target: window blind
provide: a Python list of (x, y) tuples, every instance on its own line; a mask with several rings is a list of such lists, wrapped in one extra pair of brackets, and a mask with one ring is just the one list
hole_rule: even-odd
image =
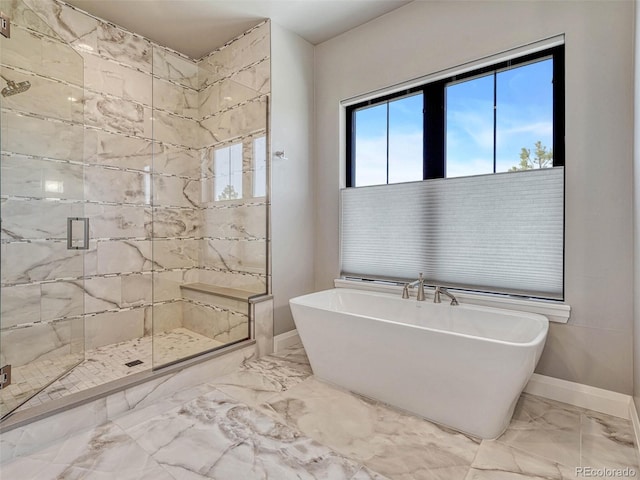
[(542, 298), (563, 299), (564, 201), (564, 167), (544, 169), (376, 186), (341, 189), (341, 275), (362, 277), (414, 280), (421, 271), (429, 283), (482, 291), (523, 295)]

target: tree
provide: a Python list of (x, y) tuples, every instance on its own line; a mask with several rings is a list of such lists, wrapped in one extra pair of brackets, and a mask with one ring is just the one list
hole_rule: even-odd
[(542, 145), (541, 141), (537, 141), (535, 144), (535, 157), (531, 160), (531, 150), (523, 147), (520, 154), (520, 161), (519, 165), (511, 167), (508, 171), (512, 172), (541, 168), (547, 168), (553, 166), (553, 151), (551, 150), (547, 151), (547, 147)]
[(228, 184), (222, 192), (218, 197), (218, 200), (226, 200), (237, 199), (238, 197), (238, 193), (237, 193), (232, 185)]

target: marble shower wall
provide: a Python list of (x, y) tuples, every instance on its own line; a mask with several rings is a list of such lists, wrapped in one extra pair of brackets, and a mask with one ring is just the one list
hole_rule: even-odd
[[(183, 326), (180, 284), (199, 282), (260, 292), (266, 292), (267, 209), (266, 186), (254, 192), (256, 180), (253, 146), (261, 137), (266, 137), (267, 101), (270, 89), (270, 53), (269, 22), (262, 23), (197, 62), (57, 0), (2, 0), (3, 11), (10, 11), (14, 26), (11, 42), (11, 79), (32, 81), (30, 92), (3, 101), (3, 136), (7, 141), (3, 161), (2, 210), (3, 328), (17, 331), (2, 331), (7, 345), (12, 334), (37, 322), (44, 340), (28, 350), (3, 348), (3, 360), (19, 365), (58, 350), (65, 340), (58, 327), (70, 318), (82, 318), (84, 302), (86, 349), (152, 334), (152, 315), (157, 332)], [(238, 142), (243, 145), (242, 198), (220, 201), (215, 198), (213, 151)], [(82, 254), (65, 249), (66, 226), (51, 220), (71, 216), (90, 217), (90, 249)], [(42, 178), (81, 185), (64, 193), (73, 202), (44, 200)], [(68, 67), (73, 58), (85, 62), (79, 73)], [(55, 239), (47, 244), (33, 240)], [(38, 221), (29, 221), (34, 210)]]
[[(2, 139), (1, 190), (2, 226), (0, 250), (2, 276), (1, 307), (2, 328), (0, 354), (0, 365), (11, 364), (17, 367), (32, 362), (72, 365), (81, 358), (83, 331), (83, 252), (66, 248), (66, 217), (82, 216), (84, 191), (83, 141), (84, 119), (83, 61), (81, 56), (19, 0), (1, 0), (0, 6), (13, 20), (11, 39), (3, 40), (0, 70), (6, 81), (31, 82), (28, 92), (2, 98)], [(42, 377), (45, 385), (51, 378)]]
[(157, 334), (183, 326), (183, 301), (179, 285), (196, 282), (199, 263), (199, 242), (202, 236), (201, 193), (202, 187), (200, 155), (198, 149), (198, 140), (200, 133), (198, 95), (198, 67), (194, 61), (158, 46), (153, 46), (153, 76), (152, 80), (154, 141), (153, 146), (154, 157), (152, 170), (153, 196), (152, 218), (147, 222), (147, 233), (153, 240), (152, 246), (154, 263), (153, 286), (153, 334)]
[[(203, 167), (204, 195), (202, 207), (203, 220), (199, 278), (200, 283), (219, 285), (260, 293), (267, 293), (267, 178), (266, 174), (268, 97), (270, 93), (270, 23), (266, 20), (199, 60), (199, 97), (201, 129), (200, 150)], [(241, 149), (241, 160), (229, 169), (237, 169), (235, 180), (219, 181), (229, 172), (216, 170), (216, 156), (235, 148)], [(237, 198), (226, 198), (218, 186), (236, 183)]]

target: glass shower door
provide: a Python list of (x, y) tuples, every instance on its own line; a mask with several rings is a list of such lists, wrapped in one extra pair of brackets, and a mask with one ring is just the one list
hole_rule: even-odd
[(27, 402), (35, 405), (41, 402), (35, 395), (84, 359), (84, 258), (88, 243), (88, 224), (84, 216), (84, 164), (83, 59), (72, 47), (59, 37), (32, 11), (20, 0), (2, 0), (0, 9), (10, 20), (10, 37), (0, 36), (0, 104), (1, 108), (0, 211), (2, 222), (1, 240), (0, 329), (0, 418)]

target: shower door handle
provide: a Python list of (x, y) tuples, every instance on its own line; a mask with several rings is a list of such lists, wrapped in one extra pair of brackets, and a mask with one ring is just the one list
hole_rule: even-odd
[[(85, 217), (67, 217), (67, 249), (80, 250), (89, 250), (89, 218)], [(81, 246), (74, 243), (73, 231), (73, 227), (75, 222), (83, 222), (83, 237)]]

